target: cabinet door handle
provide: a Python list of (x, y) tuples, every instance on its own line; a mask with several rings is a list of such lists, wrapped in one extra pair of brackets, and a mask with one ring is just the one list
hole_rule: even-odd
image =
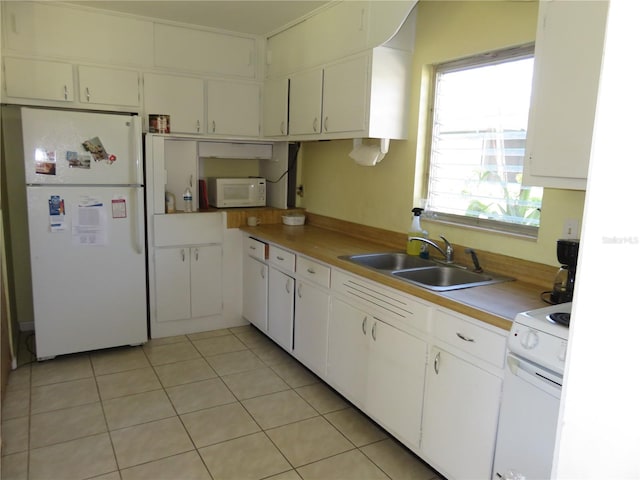
[(456, 332), (457, 337), (467, 342), (475, 342), (475, 339), (466, 336), (458, 332)]
[(299, 298), (302, 298), (302, 284), (299, 284), (298, 286), (297, 293)]
[(291, 279), (287, 279), (285, 286), (285, 289), (288, 294), (291, 293)]
[(329, 131), (328, 130), (328, 115), (326, 118), (325, 116), (324, 123), (323, 127), (325, 132)]
[(181, 249), (181, 254), (182, 260), (184, 263), (185, 259), (185, 249)]
[(441, 352), (438, 352), (435, 357), (434, 362), (434, 370), (436, 374), (439, 374), (440, 353)]
[(318, 119), (316, 116), (313, 121), (313, 129), (314, 133), (317, 133), (318, 131)]
[(372, 333), (372, 337), (375, 342), (377, 339), (376, 333), (377, 329), (377, 323), (379, 322), (375, 322), (373, 325), (371, 333)]
[(65, 83), (64, 88), (64, 100), (67, 100), (68, 98), (68, 87)]
[(266, 269), (263, 265), (263, 267), (261, 267), (261, 271), (260, 272), (261, 278), (265, 279), (266, 277)]
[(215, 133), (216, 129), (216, 124), (215, 120), (212, 120), (211, 124), (212, 128), (212, 133)]
[(280, 130), (282, 135), (283, 134), (284, 136), (285, 132), (285, 123), (283, 120), (280, 125)]
[(200, 130), (200, 120), (197, 120), (196, 123), (196, 130), (199, 134)]
[(190, 187), (193, 187), (193, 175), (194, 174), (190, 175), (189, 184)]
[(199, 250), (197, 247), (194, 251), (195, 260), (198, 261), (199, 259)]
[(365, 315), (362, 322), (362, 329), (363, 335), (367, 336), (366, 335), (366, 330), (367, 316)]
[(90, 102), (91, 98), (89, 87), (86, 87), (85, 92), (87, 102)]

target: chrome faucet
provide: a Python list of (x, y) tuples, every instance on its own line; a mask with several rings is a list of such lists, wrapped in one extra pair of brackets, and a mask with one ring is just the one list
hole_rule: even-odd
[(416, 240), (421, 241), (435, 248), (444, 258), (446, 263), (453, 263), (454, 250), (452, 246), (448, 240), (442, 235), (439, 236), (444, 241), (445, 245), (444, 251), (438, 244), (431, 240), (427, 238), (411, 236), (407, 240)]

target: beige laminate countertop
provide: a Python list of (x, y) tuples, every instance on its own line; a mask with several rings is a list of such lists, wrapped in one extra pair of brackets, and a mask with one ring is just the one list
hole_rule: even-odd
[(418, 287), (390, 276), (339, 258), (344, 255), (385, 252), (394, 251), (386, 245), (358, 238), (312, 225), (298, 226), (288, 226), (280, 224), (272, 224), (255, 227), (244, 226), (239, 229), (249, 233), (252, 237), (290, 249), (312, 258), (380, 283), (433, 303), (472, 317), (506, 330), (510, 329), (513, 318), (519, 312), (547, 306), (539, 297), (541, 290), (539, 286), (520, 281), (515, 281), (444, 292), (437, 292)]

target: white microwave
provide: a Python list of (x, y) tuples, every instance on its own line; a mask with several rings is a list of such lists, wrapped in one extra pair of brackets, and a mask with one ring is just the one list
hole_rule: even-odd
[(250, 178), (238, 178), (208, 177), (207, 181), (209, 205), (219, 208), (238, 207), (245, 207), (266, 206), (266, 180), (262, 178), (248, 177)]

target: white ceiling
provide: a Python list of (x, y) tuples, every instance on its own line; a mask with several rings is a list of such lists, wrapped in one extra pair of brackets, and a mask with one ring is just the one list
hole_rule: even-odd
[(70, 1), (66, 3), (81, 5), (148, 17), (250, 34), (264, 35), (277, 30), (281, 27), (303, 16), (329, 2), (325, 0), (144, 0), (85, 0), (83, 1)]

